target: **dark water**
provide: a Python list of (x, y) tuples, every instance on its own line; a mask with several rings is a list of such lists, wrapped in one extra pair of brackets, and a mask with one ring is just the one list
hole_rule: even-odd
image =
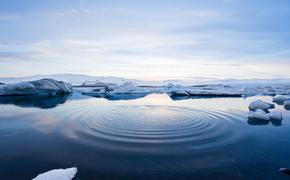
[(71, 96), (43, 97), (39, 98), (23, 97), (0, 97), (0, 180), (24, 180), (33, 178), (38, 174), (56, 168), (78, 167), (77, 179), (82, 180), (107, 179), (290, 179), (278, 171), (280, 167), (290, 167), (290, 111), (285, 110), (282, 106), (276, 105), (276, 109), (280, 110), (284, 117), (282, 123), (276, 122), (263, 123), (259, 121), (248, 121), (247, 116), (247, 107), (250, 102), (258, 98), (271, 102), (272, 97), (230, 98), (215, 98), (171, 99), (166, 95), (154, 94), (146, 96), (130, 97), (126, 96), (106, 97), (90, 97), (75, 94)]

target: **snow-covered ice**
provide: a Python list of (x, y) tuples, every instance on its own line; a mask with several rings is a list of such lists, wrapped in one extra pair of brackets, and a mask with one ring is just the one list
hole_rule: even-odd
[(77, 172), (77, 168), (75, 167), (71, 167), (73, 168), (61, 169), (57, 169), (51, 170), (47, 172), (40, 174), (31, 180), (72, 180), (76, 174)]
[(35, 92), (35, 88), (34, 85), (28, 82), (19, 82), (21, 83), (16, 83), (10, 84), (0, 85), (0, 95), (29, 95), (34, 93)]
[(248, 108), (250, 109), (248, 110), (255, 111), (257, 109), (263, 110), (266, 111), (270, 109), (275, 108), (275, 105), (270, 103), (265, 102), (260, 100), (255, 100), (257, 101), (253, 101), (252, 104), (251, 102)]
[(170, 95), (173, 96), (187, 96), (191, 95), (186, 91), (186, 89), (180, 85), (174, 85), (171, 83), (169, 83), (166, 87), (165, 91)]
[[(0, 84), (0, 95), (6, 94), (10, 95), (27, 94), (34, 94), (34, 90), (27, 84), (17, 84), (20, 82), (24, 82), (31, 83), (38, 79), (54, 79), (73, 84), (74, 91), (91, 94), (101, 94), (106, 93), (115, 94), (126, 93), (130, 94), (147, 93), (168, 93), (169, 95), (182, 96), (243, 96), (245, 97), (259, 94), (264, 95), (278, 95), (276, 94), (286, 95), (290, 95), (290, 79), (254, 79), (242, 80), (226, 79), (222, 80), (208, 79), (204, 81), (192, 80), (176, 80), (148, 81), (132, 79), (128, 79), (119, 77), (99, 77), (76, 74), (54, 74), (52, 75), (41, 75), (19, 78), (0, 78), (0, 82), (6, 84)], [(55, 93), (55, 86), (50, 83), (45, 83), (46, 85), (50, 84), (48, 88), (51, 93)], [(42, 92), (47, 93), (46, 88), (48, 87), (40, 86), (37, 91), (38, 93)], [(4, 87), (9, 88), (8, 92)]]
[(289, 100), (289, 97), (282, 95), (277, 95), (273, 97), (273, 102), (274, 102), (281, 104), (285, 104), (284, 103), (288, 98)]
[(286, 110), (290, 110), (290, 100), (286, 100), (284, 103), (284, 107)]
[(203, 85), (187, 86), (175, 85), (167, 86), (166, 91), (169, 95), (176, 96), (221, 96), (236, 96), (240, 97), (243, 95), (239, 88), (232, 87), (227, 85), (217, 84), (219, 85)]
[(59, 94), (63, 94), (72, 92), (72, 87), (67, 83), (61, 81), (57, 81), (53, 79), (41, 79), (39, 80), (26, 82), (22, 82), (18, 83), (0, 85), (0, 95), (4, 96), (7, 95), (46, 95)]
[(255, 111), (250, 111), (248, 114), (248, 118), (253, 119), (264, 120), (269, 121), (270, 119), (269, 113), (268, 115), (265, 111), (264, 111), (260, 109), (256, 109)]
[(279, 121), (283, 119), (282, 113), (278, 111), (271, 111), (269, 114), (270, 119), (273, 120), (279, 120)]
[(92, 88), (83, 92), (85, 94), (105, 94), (109, 95), (114, 94), (148, 94), (152, 92), (152, 91), (146, 88), (140, 87), (136, 84), (132, 82), (127, 82), (121, 85), (105, 85), (101, 87), (98, 87)]
[(138, 87), (137, 84), (136, 84), (132, 82), (127, 82), (119, 86), (115, 87), (111, 89), (110, 89), (108, 93), (111, 94), (145, 94), (150, 93), (150, 90), (146, 89), (147, 88)]

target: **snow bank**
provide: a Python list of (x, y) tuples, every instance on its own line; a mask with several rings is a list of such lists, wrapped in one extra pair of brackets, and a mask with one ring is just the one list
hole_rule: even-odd
[(255, 100), (257, 101), (253, 101), (252, 104), (251, 102), (248, 108), (250, 109), (248, 110), (255, 111), (257, 109), (263, 110), (266, 111), (269, 109), (275, 108), (275, 105), (270, 103), (265, 102), (260, 100)]
[(71, 167), (73, 168), (61, 169), (57, 169), (51, 170), (42, 174), (40, 174), (31, 180), (72, 180), (76, 174), (77, 172), (77, 168), (75, 167)]
[(250, 111), (248, 114), (248, 118), (253, 119), (264, 120), (269, 121), (270, 119), (269, 113), (268, 115), (265, 111), (264, 111), (260, 109), (256, 109), (255, 111)]
[(8, 84), (0, 85), (0, 95), (4, 96), (7, 95), (48, 95), (63, 94), (72, 92), (72, 87), (67, 83), (61, 81), (57, 81), (53, 79), (43, 79), (34, 81), (27, 82), (23, 82), (11, 84)]
[(269, 116), (271, 120), (277, 120), (281, 121), (283, 119), (282, 114), (282, 113), (277, 111), (273, 111), (269, 113)]

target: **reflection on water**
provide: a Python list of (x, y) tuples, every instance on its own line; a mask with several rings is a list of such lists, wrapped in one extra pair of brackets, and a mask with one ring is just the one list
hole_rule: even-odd
[(69, 96), (70, 98), (71, 94), (66, 94), (62, 95), (46, 96), (0, 96), (0, 104), (4, 104), (6, 105), (10, 104), (22, 107), (36, 107), (40, 108), (45, 109), (53, 108), (61, 104), (64, 104), (68, 98)]
[[(114, 101), (115, 100), (131, 100), (143, 98), (149, 94), (85, 94), (83, 95), (99, 98), (105, 98), (105, 99)], [(232, 97), (240, 98), (240, 96), (231, 96), (227, 95), (221, 96), (210, 95), (206, 96), (207, 95), (199, 96), (195, 96), (177, 95), (172, 95), (168, 97), (175, 101), (181, 100), (196, 99), (204, 99), (221, 98), (234, 98)]]
[(105, 94), (96, 94), (92, 95), (88, 94), (86, 95), (89, 96), (97, 98), (103, 98), (114, 101), (119, 100), (130, 100), (142, 98), (146, 96), (147, 95), (149, 94), (113, 94), (109, 95)]
[(248, 120), (248, 105), (252, 100), (261, 99), (270, 103), (272, 97), (230, 98), (208, 98), (184, 99), (180, 101), (176, 101), (163, 94), (153, 94), (145, 96), (121, 96), (98, 98), (73, 94), (72, 96), (44, 97), (9, 97), (0, 99), (0, 179), (19, 180), (32, 178), (37, 174), (51, 169), (75, 166), (79, 169), (77, 178), (82, 180), (91, 179), (245, 179), (286, 179), (287, 177), (278, 172), (280, 167), (290, 167), (290, 143), (289, 139), (290, 125), (290, 112), (285, 110), (283, 106), (279, 106), (275, 109), (283, 113), (283, 122), (269, 122)]
[(220, 111), (206, 111), (195, 109), (182, 107), (172, 106), (148, 105), (138, 105), (134, 106), (118, 106), (112, 107), (109, 112), (104, 112), (101, 114), (96, 114), (94, 109), (86, 109), (85, 113), (79, 112), (80, 116), (71, 117), (74, 122), (74, 127), (70, 130), (78, 137), (82, 139), (87, 139), (94, 146), (96, 141), (103, 142), (96, 145), (100, 148), (114, 151), (115, 150), (129, 152), (129, 151), (165, 154), (175, 153), (181, 151), (199, 149), (208, 150), (213, 147), (223, 146), (236, 140), (241, 134), (237, 133), (240, 121), (233, 123), (230, 119), (241, 119), (239, 116)]
[(180, 100), (195, 99), (205, 99), (220, 98), (241, 98), (241, 96), (237, 96), (223, 95), (225, 96), (217, 95), (218, 96), (214, 95), (210, 95), (206, 96), (208, 95), (197, 96), (193, 96), (179, 95), (171, 95), (170, 98), (175, 101)]
[(272, 120), (266, 121), (268, 120), (262, 120), (258, 119), (248, 118), (247, 124), (248, 123), (250, 125), (265, 125), (272, 124), (274, 126), (280, 126), (282, 125), (282, 121), (284, 120)]
[[(285, 104), (285, 101), (283, 100), (283, 101), (279, 101), (279, 100), (273, 101), (274, 103), (276, 103), (277, 105), (284, 106), (284, 108), (285, 110), (290, 110), (290, 105)], [(285, 105), (284, 104), (285, 104)]]

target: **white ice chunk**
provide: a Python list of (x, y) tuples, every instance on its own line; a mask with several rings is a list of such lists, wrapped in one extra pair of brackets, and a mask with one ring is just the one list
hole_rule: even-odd
[(57, 169), (51, 170), (47, 172), (40, 174), (33, 179), (31, 180), (72, 180), (76, 174), (77, 172), (77, 168), (75, 167), (71, 167), (73, 168), (61, 169)]
[(176, 90), (171, 90), (170, 94), (173, 95), (189, 96), (190, 94), (186, 91), (183, 89), (174, 89)]
[(281, 95), (277, 95), (273, 97), (273, 102), (276, 102), (283, 103), (289, 98), (286, 96)]
[(256, 109), (255, 111), (250, 111), (248, 114), (248, 118), (253, 119), (264, 120), (269, 121), (270, 119), (269, 113), (268, 115), (265, 111), (264, 111), (260, 109)]
[(34, 95), (59, 94), (68, 93), (72, 92), (72, 87), (67, 83), (61, 81), (57, 81), (53, 79), (42, 79), (40, 80), (27, 82), (23, 82), (11, 84), (8, 84), (0, 85), (0, 95)]
[(284, 103), (284, 108), (288, 110), (290, 110), (290, 100), (286, 100)]
[(254, 101), (251, 103), (250, 104), (248, 108), (249, 108), (249, 110), (253, 111), (257, 109), (260, 109), (266, 111), (266, 110), (274, 108), (276, 106), (273, 104), (269, 103), (259, 100), (255, 100), (257, 101)]
[(34, 85), (28, 82), (19, 82), (21, 83), (16, 83), (1, 85), (0, 88), (0, 95), (29, 95), (34, 93), (35, 92), (35, 88)]
[(282, 114), (282, 113), (277, 111), (273, 111), (269, 113), (269, 115), (271, 120), (282, 120), (283, 119)]
[(110, 90), (105, 93), (110, 94), (147, 94), (152, 92), (148, 89), (136, 86), (138, 85), (136, 84), (131, 82), (127, 82), (122, 85), (111, 88)]
[(70, 84), (61, 81), (57, 81), (53, 79), (42, 79), (35, 81), (33, 81), (29, 82), (32, 83), (35, 87), (37, 91), (42, 91), (42, 90), (46, 92), (47, 91), (52, 91), (58, 93), (67, 93), (71, 92), (71, 88)]

